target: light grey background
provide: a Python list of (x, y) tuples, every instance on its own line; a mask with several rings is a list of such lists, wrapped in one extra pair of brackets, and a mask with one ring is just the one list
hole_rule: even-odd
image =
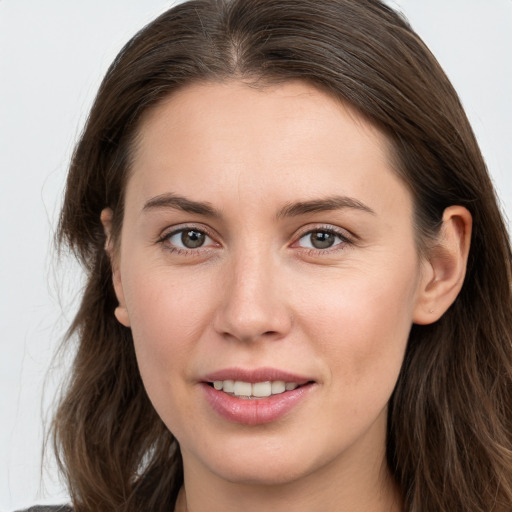
[[(65, 367), (66, 361), (52, 361), (52, 356), (74, 312), (73, 298), (80, 292), (81, 281), (79, 269), (68, 259), (58, 264), (53, 253), (52, 240), (69, 157), (102, 76), (119, 49), (138, 29), (175, 2), (156, 0), (0, 0), (0, 511), (5, 512), (34, 503), (55, 503), (66, 501), (66, 492), (56, 479), (54, 464), (49, 460), (44, 482), (40, 478), (42, 427)], [(475, 130), (500, 196), (504, 211), (510, 216), (512, 212), (512, 99), (512, 0), (389, 0), (390, 4), (401, 9), (444, 67), (459, 93)]]

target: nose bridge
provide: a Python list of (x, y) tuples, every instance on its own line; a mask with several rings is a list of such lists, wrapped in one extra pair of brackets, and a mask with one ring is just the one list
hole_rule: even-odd
[(282, 278), (279, 265), (267, 244), (254, 242), (233, 252), (227, 270), (228, 275), (225, 288), (221, 293), (222, 300), (219, 305), (216, 317), (216, 330), (224, 336), (230, 336), (240, 340), (249, 341), (265, 337), (279, 338), (287, 333), (291, 325), (291, 316), (286, 303), (282, 287)]

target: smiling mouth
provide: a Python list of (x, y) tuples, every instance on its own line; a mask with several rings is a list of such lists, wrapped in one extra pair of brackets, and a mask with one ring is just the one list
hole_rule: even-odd
[(245, 425), (260, 425), (273, 422), (285, 416), (307, 399), (316, 388), (317, 382), (296, 374), (271, 368), (261, 368), (250, 370), (233, 368), (218, 371), (205, 377), (201, 382), (205, 397), (211, 408), (221, 417), (228, 421)]
[(308, 383), (285, 382), (281, 380), (257, 382), (253, 383), (249, 382), (230, 380), (218, 380), (211, 382), (207, 382), (210, 386), (231, 396), (242, 399), (258, 399), (267, 398), (271, 396), (281, 394), (287, 391), (292, 391)]

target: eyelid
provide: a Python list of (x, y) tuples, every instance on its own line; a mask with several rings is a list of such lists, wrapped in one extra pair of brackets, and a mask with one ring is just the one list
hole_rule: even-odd
[(212, 245), (201, 246), (194, 249), (188, 248), (184, 248), (168, 244), (169, 239), (176, 234), (189, 230), (194, 230), (203, 233), (213, 241), (218, 247), (221, 244), (215, 239), (219, 238), (213, 233), (211, 229), (204, 225), (193, 223), (184, 223), (165, 228), (157, 238), (156, 243), (159, 243), (163, 245), (167, 243), (167, 248), (177, 252), (188, 253), (197, 253), (202, 250), (207, 250), (212, 248)]
[[(343, 247), (354, 244), (358, 237), (346, 229), (330, 224), (323, 224), (319, 225), (310, 225), (302, 227), (293, 237), (293, 241), (289, 247), (296, 247), (299, 240), (309, 234), (316, 232), (326, 232), (331, 233), (340, 238), (341, 242), (331, 247), (324, 249), (309, 248), (303, 247), (301, 248), (307, 251), (312, 251), (318, 253), (327, 253), (331, 251), (339, 250)], [(203, 233), (211, 239), (218, 248), (221, 244), (217, 241), (219, 237), (209, 227), (202, 224), (192, 223), (183, 223), (165, 228), (157, 238), (156, 243), (165, 244), (168, 242), (169, 238), (181, 232), (188, 230), (196, 230)], [(173, 245), (167, 244), (167, 248), (177, 252), (186, 253), (197, 253), (203, 250), (208, 250), (212, 248), (212, 245), (201, 246), (195, 249), (178, 247)]]
[(324, 224), (312, 225), (310, 224), (299, 229), (296, 234), (294, 238), (298, 239), (308, 234), (315, 232), (319, 232), (323, 231), (335, 234), (348, 241), (356, 241), (358, 237), (345, 228), (343, 228), (330, 224)]
[[(353, 245), (357, 239), (355, 235), (343, 228), (329, 224), (324, 224), (320, 225), (311, 225), (304, 227), (294, 236), (294, 240), (290, 246), (294, 248), (297, 247), (306, 251), (325, 254), (334, 251), (340, 250), (349, 245)], [(297, 245), (300, 240), (304, 237), (315, 232), (327, 232), (339, 237), (342, 241), (326, 249), (322, 249), (303, 247)]]

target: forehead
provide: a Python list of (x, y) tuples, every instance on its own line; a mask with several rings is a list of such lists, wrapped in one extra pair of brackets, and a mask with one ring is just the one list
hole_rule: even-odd
[(188, 196), (193, 193), (195, 199), (205, 201), (225, 201), (235, 194), (239, 201), (250, 203), (259, 195), (265, 195), (265, 202), (273, 198), (277, 201), (307, 200), (331, 194), (360, 195), (377, 204), (382, 203), (400, 188), (403, 196), (410, 200), (401, 181), (392, 169), (388, 140), (379, 130), (348, 106), (310, 85), (302, 82), (293, 82), (261, 88), (255, 88), (241, 82), (194, 84), (181, 89), (147, 113), (140, 125), (129, 186), (141, 199), (167, 192)]
[[(277, 85), (258, 86), (240, 81), (194, 83), (178, 90), (145, 113), (139, 126), (136, 148), (139, 157), (148, 144), (158, 143), (162, 135), (168, 139), (172, 135), (178, 135), (181, 142), (187, 139), (191, 143), (205, 143), (208, 139), (242, 141), (244, 137), (255, 147), (258, 143), (267, 142), (289, 144), (301, 136), (312, 140), (320, 138), (333, 139), (341, 135), (357, 134), (361, 141), (366, 136), (371, 138), (370, 144), (378, 145), (383, 157), (387, 159), (388, 139), (381, 132), (346, 103), (308, 83), (296, 80)], [(344, 141), (337, 139), (336, 146), (340, 149), (347, 146)], [(350, 137), (353, 146), (357, 138)]]

